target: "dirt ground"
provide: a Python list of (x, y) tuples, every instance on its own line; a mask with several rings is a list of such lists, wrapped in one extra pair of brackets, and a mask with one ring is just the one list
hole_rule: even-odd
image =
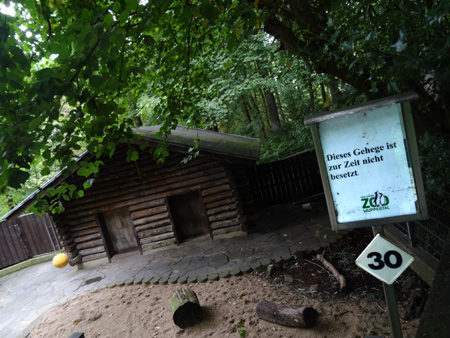
[[(127, 337), (272, 337), (364, 337), (368, 335), (381, 335), (390, 336), (390, 328), (381, 283), (355, 266), (354, 261), (373, 236), (366, 230), (354, 230), (338, 242), (331, 245), (323, 252), (298, 252), (292, 260), (274, 265), (269, 274), (266, 267), (246, 275), (198, 284), (141, 285), (125, 286), (99, 290), (74, 297), (61, 306), (48, 311), (27, 337), (44, 337), (67, 338), (75, 332), (84, 332), (87, 338), (100, 337), (104, 338)], [(408, 270), (395, 282), (404, 337), (414, 337), (418, 324), (418, 317), (425, 302), (428, 288), (412, 271)], [(316, 309), (320, 315), (312, 328), (293, 328), (272, 323), (259, 318), (254, 310), (260, 299)], [(197, 294), (204, 315), (201, 322), (189, 328), (181, 329), (174, 324), (169, 301), (178, 288), (189, 288)], [(347, 287), (341, 291), (339, 282), (314, 258), (317, 253), (324, 253), (325, 257), (346, 277)]]

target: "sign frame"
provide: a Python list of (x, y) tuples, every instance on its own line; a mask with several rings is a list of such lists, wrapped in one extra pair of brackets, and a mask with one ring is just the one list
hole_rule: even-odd
[[(333, 230), (340, 230), (381, 225), (392, 223), (426, 219), (428, 218), (428, 213), (420, 166), (418, 150), (412, 115), (412, 110), (410, 101), (419, 98), (416, 93), (413, 92), (368, 102), (351, 107), (323, 113), (311, 116), (305, 118), (304, 123), (310, 126), (317, 157), (329, 215), (331, 224)], [(408, 164), (412, 170), (412, 175), (414, 182), (415, 192), (417, 197), (416, 206), (416, 213), (401, 215), (376, 218), (355, 220), (347, 222), (338, 222), (332, 190), (325, 160), (323, 147), (319, 131), (319, 123), (331, 120), (341, 117), (348, 116), (355, 114), (362, 114), (379, 108), (388, 107), (395, 104), (399, 104), (401, 109), (401, 115), (403, 123), (403, 129), (405, 134), (404, 143)]]

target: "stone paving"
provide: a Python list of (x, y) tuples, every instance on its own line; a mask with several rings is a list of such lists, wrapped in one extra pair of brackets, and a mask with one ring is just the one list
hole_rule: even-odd
[(258, 226), (255, 232), (244, 236), (211, 240), (194, 243), (186, 243), (179, 246), (149, 252), (142, 255), (126, 255), (112, 262), (79, 270), (75, 267), (68, 266), (62, 269), (55, 269), (51, 262), (36, 265), (0, 278), (0, 337), (5, 338), (25, 337), (32, 325), (49, 309), (64, 302), (69, 297), (100, 288), (139, 284), (200, 283), (250, 272), (270, 263), (290, 259), (296, 252), (306, 250), (318, 250), (339, 239), (343, 235), (332, 231), (324, 203), (313, 204), (313, 211), (303, 211), (300, 205), (292, 205), (281, 208), (266, 209), (259, 216)]

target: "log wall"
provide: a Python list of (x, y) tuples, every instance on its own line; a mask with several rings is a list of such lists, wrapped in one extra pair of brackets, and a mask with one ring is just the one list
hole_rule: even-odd
[[(185, 164), (180, 164), (185, 155), (175, 153), (167, 158), (164, 164), (156, 164), (147, 151), (141, 151), (137, 162), (126, 162), (127, 147), (117, 148), (115, 155), (111, 158), (100, 158), (105, 163), (93, 184), (85, 193), (84, 197), (64, 203), (65, 212), (53, 218), (59, 234), (69, 255), (71, 265), (106, 257), (110, 259), (111, 255), (106, 244), (108, 239), (99, 223), (99, 217), (103, 212), (120, 208), (128, 208), (133, 225), (136, 231), (138, 244), (141, 250), (153, 249), (178, 243), (166, 197), (173, 196), (197, 190), (202, 196), (211, 229), (212, 236), (214, 236), (247, 229), (244, 207), (239, 194), (238, 181), (242, 181), (242, 177), (236, 179), (235, 174), (245, 173), (244, 169), (240, 170), (239, 165), (229, 165), (205, 156), (197, 158)], [(86, 179), (73, 176), (66, 181), (81, 186)]]

